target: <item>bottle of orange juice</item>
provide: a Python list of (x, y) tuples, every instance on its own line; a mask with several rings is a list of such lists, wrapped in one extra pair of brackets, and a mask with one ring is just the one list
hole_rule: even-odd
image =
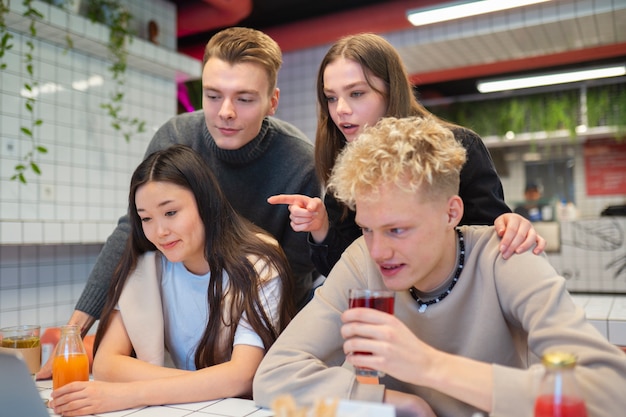
[(53, 380), (53, 389), (57, 389), (66, 384), (75, 381), (89, 381), (89, 363), (87, 353), (81, 338), (78, 326), (72, 325), (61, 326), (61, 335), (54, 353), (52, 368)]

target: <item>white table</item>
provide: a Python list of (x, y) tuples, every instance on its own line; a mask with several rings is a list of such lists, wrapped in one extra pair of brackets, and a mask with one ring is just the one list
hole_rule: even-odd
[[(230, 417), (274, 417), (273, 411), (257, 407), (252, 400), (230, 398), (217, 400), (203, 402), (158, 406), (152, 406), (107, 413), (96, 414), (95, 416), (108, 417)], [(396, 417), (394, 407), (388, 404), (375, 403), (358, 401), (340, 400), (336, 410), (336, 415), (344, 417)], [(49, 399), (52, 391), (52, 381), (35, 381), (43, 399)], [(50, 416), (60, 416), (49, 409), (48, 410)]]
[[(96, 414), (96, 416), (109, 417), (208, 417), (212, 416), (229, 417), (269, 417), (273, 416), (272, 410), (262, 409), (256, 406), (252, 400), (248, 400), (235, 398), (227, 398), (218, 400), (202, 402), (160, 406), (152, 406), (107, 413)], [(49, 399), (52, 391), (52, 380), (46, 380), (44, 381), (36, 381), (37, 386), (43, 399)], [(52, 409), (48, 409), (50, 416), (60, 416), (54, 413)]]

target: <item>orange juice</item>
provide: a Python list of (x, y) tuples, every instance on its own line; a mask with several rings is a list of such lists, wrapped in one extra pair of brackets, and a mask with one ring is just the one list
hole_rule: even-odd
[(89, 368), (88, 355), (84, 354), (72, 354), (55, 356), (53, 360), (52, 370), (53, 374), (53, 389), (59, 388), (66, 384), (75, 381), (89, 381)]

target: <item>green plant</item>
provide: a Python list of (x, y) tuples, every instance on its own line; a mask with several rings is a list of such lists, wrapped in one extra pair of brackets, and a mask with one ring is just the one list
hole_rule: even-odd
[[(471, 128), (483, 136), (503, 136), (509, 131), (516, 133), (549, 132), (566, 129), (573, 138), (576, 134), (576, 128), (580, 123), (581, 102), (580, 100), (581, 90), (574, 89), (558, 92), (527, 95), (507, 98), (486, 99), (479, 101), (460, 101), (444, 106), (429, 106), (429, 110), (441, 117), (464, 126)], [(593, 127), (604, 125), (616, 126), (620, 132), (626, 124), (626, 84), (617, 84), (588, 89), (587, 98), (588, 126)]]
[[(71, 6), (73, 6), (75, 1), (80, 1), (78, 0), (42, 0), (47, 3), (68, 11), (70, 10)], [(65, 38), (66, 42), (66, 47), (63, 53), (66, 53), (73, 48), (73, 41), (69, 33), (69, 28)]]
[(618, 130), (618, 139), (622, 140), (626, 134), (626, 83), (589, 88), (587, 92), (587, 117), (590, 126), (617, 126)]
[(579, 115), (580, 105), (579, 90), (565, 91), (545, 97), (544, 108), (546, 117), (544, 126), (546, 131), (553, 131), (561, 129), (567, 129), (571, 137), (576, 137), (576, 126), (580, 125)]
[(24, 61), (26, 72), (28, 75), (28, 81), (24, 83), (24, 87), (26, 94), (25, 107), (29, 116), (29, 124), (21, 127), (21, 133), (27, 137), (31, 143), (31, 149), (23, 156), (23, 162), (15, 165), (15, 173), (10, 180), (18, 180), (25, 184), (27, 183), (25, 174), (30, 168), (36, 175), (41, 175), (41, 171), (36, 161), (36, 154), (47, 154), (47, 148), (38, 144), (34, 133), (36, 128), (42, 124), (42, 120), (36, 117), (34, 110), (37, 95), (36, 90), (38, 86), (38, 82), (35, 76), (33, 62), (34, 41), (37, 33), (36, 26), (36, 22), (44, 17), (41, 12), (32, 6), (32, 0), (24, 0), (23, 3), (26, 7), (24, 16), (30, 18), (29, 29), (29, 38), (26, 42), (27, 49), (24, 55)]
[(13, 44), (11, 42), (13, 36), (9, 33), (7, 29), (5, 20), (5, 16), (9, 11), (8, 3), (5, 5), (5, 0), (1, 0), (0, 5), (0, 70), (4, 70), (7, 66), (5, 62), (3, 61), (5, 53), (12, 48)]
[[(23, 86), (25, 93), (25, 100), (24, 104), (28, 115), (28, 123), (20, 127), (20, 133), (30, 141), (30, 148), (21, 159), (23, 160), (14, 166), (14, 174), (11, 179), (26, 184), (26, 173), (29, 171), (41, 176), (41, 171), (36, 159), (37, 155), (47, 153), (47, 148), (39, 144), (36, 138), (35, 133), (36, 128), (42, 124), (42, 120), (36, 117), (35, 112), (35, 106), (37, 94), (38, 82), (35, 77), (33, 52), (35, 48), (35, 40), (37, 33), (36, 23), (43, 18), (42, 13), (32, 6), (32, 0), (23, 0), (23, 4), (25, 8), (23, 15), (30, 20), (28, 33), (28, 37), (25, 43), (26, 47), (24, 54), (24, 68), (28, 78)], [(4, 21), (4, 15), (9, 11), (8, 4), (6, 6), (3, 1), (0, 11), (2, 15), (0, 28), (1, 38), (0, 45), (1, 43), (0, 57), (4, 56), (5, 51), (11, 49), (13, 36), (9, 33)], [(0, 69), (6, 69), (6, 64), (2, 63)]]
[[(14, 166), (14, 174), (10, 179), (26, 184), (26, 175), (29, 170), (37, 175), (41, 175), (41, 170), (36, 160), (37, 154), (44, 154), (48, 152), (47, 148), (38, 143), (35, 133), (36, 128), (42, 125), (42, 120), (35, 116), (35, 106), (38, 93), (38, 81), (35, 76), (34, 61), (35, 40), (37, 35), (37, 22), (44, 17), (40, 10), (34, 8), (32, 0), (23, 0), (22, 5), (26, 8), (22, 15), (30, 19), (23, 58), (25, 73), (28, 77), (23, 86), (25, 100), (24, 105), (29, 118), (28, 123), (20, 127), (20, 133), (30, 141), (31, 147), (24, 155), (19, 163)], [(0, 70), (6, 70), (7, 64), (2, 61), (6, 52), (13, 47), (13, 36), (8, 30), (4, 17), (10, 10), (8, 1), (3, 0), (0, 4)], [(54, 4), (60, 7), (65, 7), (73, 2), (73, 0), (54, 0)], [(68, 48), (72, 47), (71, 37), (66, 36)], [(53, 4), (50, 0), (46, 2)]]
[[(122, 107), (128, 51), (127, 44), (132, 41), (132, 34), (128, 25), (133, 16), (124, 8), (118, 0), (88, 0), (88, 17), (93, 21), (106, 24), (110, 29), (108, 49), (113, 63), (109, 68), (115, 82), (115, 88), (110, 97), (110, 101), (101, 105), (112, 119), (111, 124), (114, 129), (121, 131), (126, 141), (130, 141), (131, 135), (135, 132), (140, 133), (145, 131), (145, 122), (138, 119), (123, 116)], [(29, 26), (24, 55), (24, 66), (28, 79), (24, 84), (25, 108), (29, 116), (28, 123), (20, 127), (20, 134), (30, 140), (31, 146), (15, 167), (15, 172), (11, 179), (27, 184), (26, 175), (29, 171), (41, 176), (41, 170), (37, 162), (37, 155), (48, 153), (47, 148), (38, 143), (36, 136), (36, 129), (41, 126), (42, 120), (35, 116), (35, 105), (38, 92), (38, 82), (35, 76), (34, 65), (34, 52), (37, 33), (36, 23), (44, 17), (42, 13), (34, 7), (32, 0), (23, 0), (22, 3), (25, 8), (23, 15), (31, 20)], [(5, 53), (13, 47), (13, 36), (8, 30), (4, 17), (10, 11), (8, 0), (0, 0), (0, 70), (5, 70), (7, 65), (3, 60)], [(43, 0), (48, 3), (66, 9), (73, 4), (74, 0)], [(72, 48), (72, 41), (68, 34), (66, 38), (67, 46), (66, 51)]]
[(126, 141), (130, 141), (131, 134), (145, 132), (145, 122), (137, 118), (131, 118), (123, 115), (122, 108), (124, 97), (125, 74), (127, 69), (128, 43), (132, 42), (133, 34), (129, 27), (132, 16), (128, 10), (117, 0), (89, 0), (87, 8), (87, 16), (94, 22), (105, 24), (110, 28), (108, 49), (111, 56), (112, 64), (109, 68), (116, 86), (109, 96), (109, 101), (100, 105), (107, 112), (111, 119), (111, 126), (122, 133)]

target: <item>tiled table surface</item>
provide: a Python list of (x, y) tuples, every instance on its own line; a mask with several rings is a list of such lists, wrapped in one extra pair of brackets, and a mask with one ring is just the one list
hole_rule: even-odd
[[(108, 417), (208, 417), (212, 416), (229, 417), (270, 417), (274, 415), (270, 410), (258, 408), (252, 400), (239, 399), (235, 398), (228, 398), (219, 400), (162, 406), (153, 406), (114, 412), (97, 414), (97, 416)], [(49, 399), (52, 391), (52, 380), (36, 381), (37, 386), (43, 399)], [(48, 409), (50, 416), (60, 416), (49, 409)]]
[(626, 346), (626, 295), (603, 295), (573, 294), (574, 301), (585, 310), (588, 321), (597, 328), (600, 333), (607, 338), (610, 342), (619, 346)]

